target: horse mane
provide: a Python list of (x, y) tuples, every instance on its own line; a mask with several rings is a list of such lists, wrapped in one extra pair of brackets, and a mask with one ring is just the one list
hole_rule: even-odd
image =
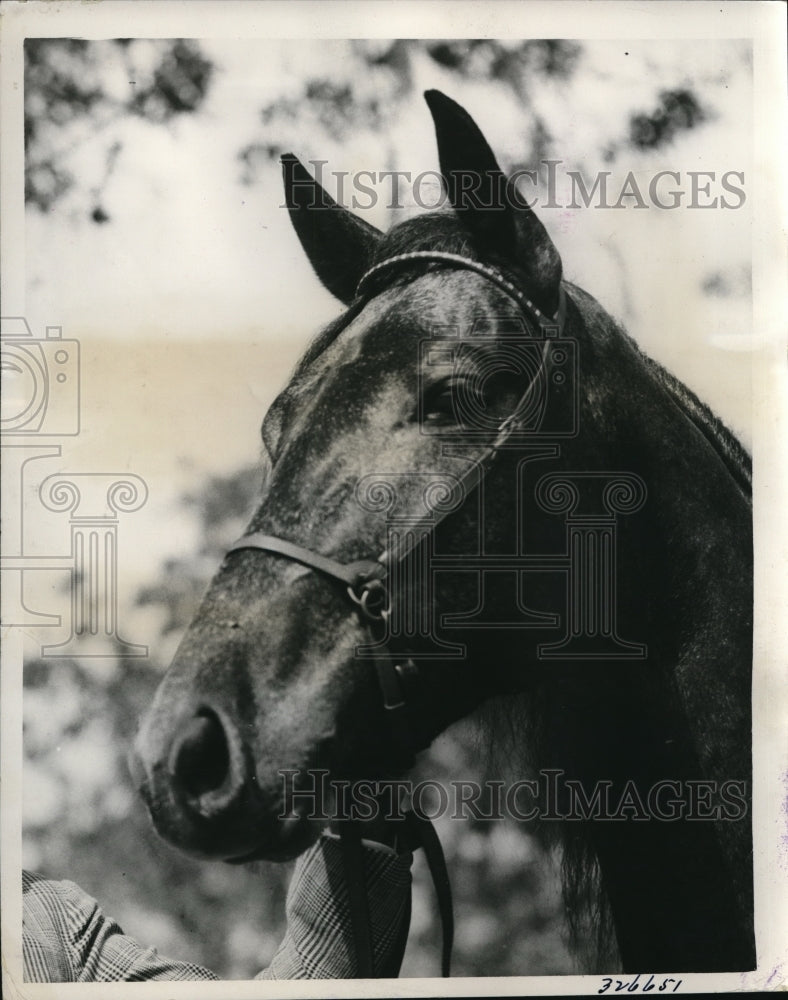
[[(619, 959), (611, 908), (604, 889), (595, 850), (582, 823), (545, 821), (537, 818), (527, 823), (527, 830), (553, 858), (559, 854), (561, 893), (567, 922), (568, 942), (578, 964), (578, 971), (599, 973), (614, 970)], [(541, 749), (546, 740), (545, 725), (546, 710), (538, 688), (524, 692), (492, 698), (478, 707), (469, 721), (475, 732), (476, 753), (485, 775), (493, 775), (498, 779), (506, 776), (513, 781), (536, 777), (544, 762)]]
[[(560, 845), (562, 894), (567, 918), (570, 943), (587, 968), (597, 972), (614, 969), (618, 956), (612, 913), (603, 885), (595, 850), (582, 823), (537, 821), (530, 828), (546, 847), (553, 849)], [(751, 459), (737, 438), (687, 386), (642, 351), (636, 342), (592, 296), (566, 281), (571, 296), (582, 305), (583, 317), (589, 336), (601, 340), (625, 340), (649, 375), (669, 399), (703, 436), (724, 465), (733, 481), (745, 497), (751, 498)], [(485, 737), (482, 747), (490, 773), (500, 774), (508, 768), (517, 767), (533, 776), (544, 763), (543, 750), (551, 741), (544, 725), (548, 715), (537, 688), (518, 695), (492, 699), (476, 713), (476, 721)]]
[(687, 386), (652, 359), (641, 352), (646, 366), (657, 382), (665, 389), (703, 435), (723, 461), (729, 473), (747, 499), (752, 497), (751, 458), (739, 440), (715, 414)]
[(662, 388), (673, 402), (704, 437), (725, 466), (729, 474), (743, 494), (750, 500), (752, 495), (751, 476), (751, 458), (739, 440), (711, 410), (682, 382), (668, 371), (659, 363), (647, 355), (621, 325), (616, 322), (591, 295), (573, 284), (566, 282), (574, 297), (582, 300), (584, 317), (591, 335), (600, 338), (619, 338), (627, 342), (656, 384)]

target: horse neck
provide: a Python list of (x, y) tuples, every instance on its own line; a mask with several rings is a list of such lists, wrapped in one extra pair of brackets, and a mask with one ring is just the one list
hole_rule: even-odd
[[(649, 657), (640, 663), (563, 665), (546, 673), (541, 698), (542, 759), (552, 766), (574, 768), (582, 781), (633, 779), (643, 792), (667, 776), (681, 782), (696, 779), (745, 782), (748, 800), (751, 775), (751, 659), (752, 591), (751, 509), (740, 479), (731, 474), (730, 459), (682, 400), (692, 396), (655, 375), (655, 367), (627, 339), (621, 337), (580, 344), (581, 400), (578, 437), (563, 447), (556, 463), (565, 471), (594, 469), (630, 471), (643, 479), (649, 496), (643, 510), (629, 520), (621, 517), (618, 550), (618, 625), (622, 636), (644, 642)], [(752, 956), (751, 914), (752, 884), (750, 824), (748, 817), (736, 823), (631, 824), (596, 823), (589, 831), (612, 902), (622, 951), (630, 969), (649, 956), (641, 942), (663, 940), (666, 968), (706, 962), (713, 968), (746, 967)], [(665, 867), (642, 865), (645, 855), (661, 860)], [(673, 921), (674, 929), (666, 935), (663, 922)], [(663, 878), (666, 868), (675, 876), (671, 883)]]

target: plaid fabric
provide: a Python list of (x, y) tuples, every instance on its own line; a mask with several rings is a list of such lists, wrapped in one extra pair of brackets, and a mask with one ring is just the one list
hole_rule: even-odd
[[(255, 978), (264, 979), (355, 978), (357, 969), (350, 919), (349, 897), (339, 839), (331, 834), (323, 834), (321, 851), (313, 850), (302, 856), (291, 884), (286, 904), (287, 928), (285, 937), (270, 966)], [(380, 977), (394, 977), (398, 975), (406, 943), (410, 920), (411, 853), (398, 855), (390, 848), (362, 840), (365, 847), (364, 858), (365, 879), (373, 944), (375, 973)]]
[[(70, 982), (219, 979), (212, 971), (188, 963), (169, 960), (125, 935), (115, 921), (105, 916), (96, 902), (71, 881), (56, 882), (23, 871), (23, 938), (24, 978), (26, 982)], [(287, 931), (270, 967), (259, 974), (257, 979), (353, 978), (356, 968), (349, 920), (348, 897), (338, 839), (326, 833), (298, 861), (287, 898)], [(391, 849), (365, 841), (365, 866), (377, 975), (397, 976), (404, 951), (410, 916), (411, 854), (397, 856)]]

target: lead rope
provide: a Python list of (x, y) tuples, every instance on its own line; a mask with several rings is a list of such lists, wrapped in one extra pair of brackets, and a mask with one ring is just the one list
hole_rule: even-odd
[(424, 852), (435, 890), (442, 930), (441, 976), (447, 978), (451, 976), (451, 958), (454, 934), (454, 924), (453, 903), (450, 879), (442, 846), (437, 833), (431, 821), (425, 817), (419, 817), (413, 810), (406, 813), (406, 822), (411, 825), (414, 839), (419, 839)]
[[(370, 920), (364, 868), (364, 851), (359, 823), (347, 819), (339, 825), (340, 843), (348, 892), (349, 912), (356, 959), (356, 978), (365, 979), (375, 978), (375, 961), (372, 929)], [(423, 848), (435, 891), (442, 931), (441, 974), (444, 978), (450, 977), (454, 930), (453, 902), (450, 879), (442, 845), (431, 821), (408, 809), (403, 820), (405, 838), (410, 849)]]
[(348, 892), (349, 910), (356, 960), (356, 978), (367, 979), (375, 978), (374, 955), (364, 868), (364, 853), (358, 824), (351, 820), (346, 820), (339, 825), (340, 835), (340, 844)]

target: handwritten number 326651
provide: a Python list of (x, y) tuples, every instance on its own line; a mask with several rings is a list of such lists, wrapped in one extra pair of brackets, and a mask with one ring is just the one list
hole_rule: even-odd
[(675, 993), (682, 984), (682, 980), (671, 977), (664, 978), (658, 983), (652, 974), (641, 982), (641, 974), (637, 974), (632, 980), (628, 981), (607, 977), (603, 977), (602, 985), (596, 993), (603, 994), (612, 990), (613, 993), (622, 992), (634, 993), (639, 992), (647, 993), (653, 991)]

